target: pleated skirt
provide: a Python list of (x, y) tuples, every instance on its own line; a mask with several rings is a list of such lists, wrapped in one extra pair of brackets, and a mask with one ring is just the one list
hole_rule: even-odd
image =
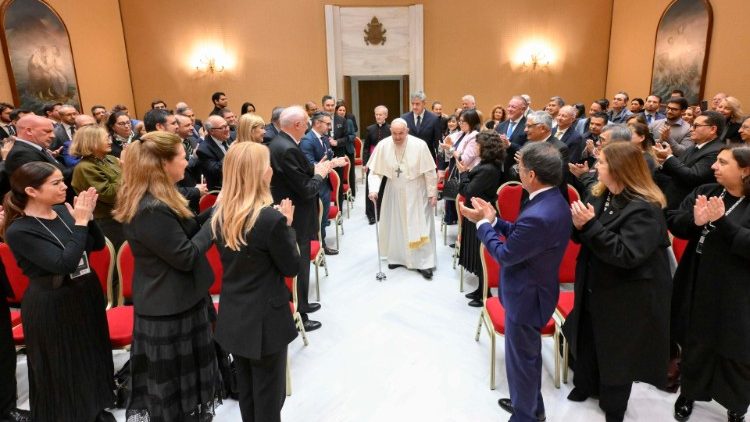
[(482, 281), (482, 270), (480, 250), (480, 241), (477, 236), (477, 232), (476, 225), (462, 216), (461, 237), (459, 263), (466, 271), (475, 275)]

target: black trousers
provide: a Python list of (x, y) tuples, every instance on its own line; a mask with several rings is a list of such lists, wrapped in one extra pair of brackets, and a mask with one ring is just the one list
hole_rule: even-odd
[[(366, 215), (368, 219), (375, 218), (375, 210), (373, 202), (368, 198), (369, 192), (369, 183), (367, 180), (367, 176), (369, 173), (369, 168), (365, 175), (365, 193), (366, 211)], [(378, 217), (380, 217), (380, 211), (382, 203), (382, 199), (384, 191), (385, 186), (387, 182), (387, 177), (383, 176), (381, 179), (381, 182), (378, 194), (377, 207), (378, 213)]]
[(351, 188), (351, 193), (353, 197), (356, 196), (356, 192), (355, 188), (356, 184), (355, 167), (355, 159), (354, 154), (345, 153), (349, 159), (350, 163), (348, 179), (350, 190)]
[(12, 335), (12, 330), (9, 307), (4, 297), (0, 299), (0, 418), (12, 409), (16, 408), (16, 357), (15, 348)]
[(597, 353), (594, 340), (593, 328), (590, 313), (584, 310), (581, 314), (580, 329), (578, 336), (578, 343), (577, 354), (574, 365), (574, 386), (591, 396), (599, 395), (599, 407), (607, 413), (620, 418), (624, 417), (631, 391), (632, 383), (621, 385), (607, 385), (601, 383)]
[(235, 355), (235, 360), (237, 367), (237, 376), (239, 391), (239, 404), (243, 422), (281, 422), (280, 413), (286, 397), (286, 380), (285, 373), (287, 361), (287, 349), (283, 348), (280, 352), (264, 356), (259, 359), (250, 359)]
[(304, 321), (307, 320), (307, 312), (309, 309), (309, 287), (310, 265), (310, 240), (302, 241), (297, 238), (300, 255), (300, 265), (297, 277), (298, 301), (299, 311)]

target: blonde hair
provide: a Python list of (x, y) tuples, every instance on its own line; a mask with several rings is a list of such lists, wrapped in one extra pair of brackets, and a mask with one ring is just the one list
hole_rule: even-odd
[(130, 223), (137, 212), (140, 202), (145, 194), (149, 193), (156, 199), (165, 204), (180, 217), (188, 218), (194, 215), (187, 206), (188, 201), (180, 194), (175, 185), (170, 179), (163, 166), (164, 162), (173, 160), (180, 153), (184, 153), (183, 149), (178, 152), (178, 145), (182, 148), (182, 142), (176, 134), (162, 131), (156, 131), (145, 134), (139, 141), (132, 142), (127, 149), (127, 154), (122, 164), (122, 183), (117, 195), (117, 199), (113, 213), (115, 219), (122, 223)]
[(269, 184), (264, 180), (264, 175), (270, 164), (270, 154), (268, 148), (262, 144), (251, 142), (242, 142), (231, 147), (224, 158), (221, 200), (217, 205), (211, 223), (212, 230), (214, 237), (221, 237), (228, 248), (237, 251), (242, 246), (247, 245), (246, 234), (251, 231), (262, 209), (273, 202)]
[(85, 157), (94, 156), (100, 142), (108, 137), (108, 132), (103, 127), (90, 125), (82, 127), (76, 130), (70, 149), (70, 154), (76, 156)]
[(729, 96), (721, 101), (725, 102), (732, 112), (731, 117), (730, 115), (729, 121), (739, 123), (742, 121), (743, 113), (741, 102), (735, 97)]
[[(600, 153), (604, 155), (609, 168), (609, 173), (614, 180), (622, 184), (625, 191), (648, 202), (659, 205), (663, 209), (666, 205), (666, 199), (664, 195), (654, 182), (640, 148), (631, 142), (614, 142), (605, 146)], [(602, 181), (598, 181), (591, 189), (593, 196), (601, 196), (609, 190)]]
[(253, 142), (251, 135), (254, 129), (261, 126), (265, 126), (265, 122), (263, 120), (260, 116), (253, 114), (247, 113), (242, 115), (239, 119), (239, 121), (237, 133), (237, 137), (235, 143), (246, 142)]

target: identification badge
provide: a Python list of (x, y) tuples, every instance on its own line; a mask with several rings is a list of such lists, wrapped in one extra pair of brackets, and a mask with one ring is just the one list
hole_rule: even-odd
[(87, 254), (88, 253), (84, 252), (78, 265), (78, 266), (74, 272), (70, 274), (70, 279), (74, 279), (79, 277), (90, 273), (91, 271)]

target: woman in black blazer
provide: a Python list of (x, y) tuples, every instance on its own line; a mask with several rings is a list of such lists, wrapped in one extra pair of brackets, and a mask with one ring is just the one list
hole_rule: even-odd
[(607, 422), (623, 420), (633, 381), (642, 381), (662, 388), (666, 384), (669, 353), (669, 304), (671, 292), (671, 279), (667, 253), (669, 242), (662, 209), (666, 202), (665, 197), (654, 183), (639, 148), (632, 143), (616, 142), (604, 146), (597, 161), (598, 182), (592, 189), (591, 203), (585, 205), (579, 200), (571, 206), (574, 228), (573, 237), (582, 244), (576, 265), (575, 304), (563, 327), (564, 334), (569, 341), (574, 357), (574, 388), (567, 398), (572, 401), (583, 401), (592, 396), (599, 396), (599, 407), (605, 411)]
[[(478, 197), (492, 204), (497, 202), (497, 190), (502, 179), (502, 167), (505, 157), (505, 151), (500, 140), (499, 135), (495, 132), (482, 132), (477, 135), (476, 141), (479, 149), (478, 153), (481, 162), (469, 171), (461, 174), (459, 193), (465, 197), (465, 205), (470, 208), (471, 198)], [(480, 241), (476, 234), (476, 225), (463, 217), (462, 227), (459, 264), (467, 271), (478, 276), (479, 285), (476, 290), (465, 295), (470, 300), (469, 306), (476, 307), (482, 307), (483, 278), (480, 251)]]
[(224, 268), (219, 314), (216, 329), (216, 340), (224, 349), (233, 354), (237, 365), (240, 409), (243, 421), (280, 421), (280, 413), (285, 397), (285, 377), (287, 346), (297, 335), (289, 306), (289, 293), (283, 278), (296, 276), (299, 269), (299, 254), (292, 224), (294, 209), (289, 199), (284, 199), (276, 210), (271, 205), (270, 181), (272, 175), (268, 147), (254, 143), (240, 143), (233, 146), (225, 157), (222, 195), (211, 223)]
[(131, 371), (131, 395), (127, 403), (127, 419), (173, 421), (194, 418), (204, 421), (211, 421), (222, 391), (210, 320), (215, 312), (207, 291), (213, 281), (213, 274), (205, 254), (212, 242), (209, 224), (202, 228), (175, 185), (183, 176), (187, 163), (181, 139), (175, 134), (158, 131), (147, 134), (128, 146), (123, 165), (123, 180), (114, 211), (115, 218), (124, 224), (124, 233), (134, 255), (133, 300), (135, 315), (130, 365)]
[(681, 378), (681, 391), (674, 408), (674, 418), (681, 421), (687, 420), (692, 412), (694, 401), (716, 401), (728, 410), (728, 421), (742, 421), (750, 403), (750, 275), (748, 268), (750, 254), (750, 147), (740, 146), (721, 150), (712, 168), (718, 183), (703, 185), (697, 188), (685, 199), (677, 210), (670, 211), (667, 216), (669, 228), (676, 237), (690, 240), (674, 276), (674, 292), (672, 302), (672, 332), (682, 349)]

